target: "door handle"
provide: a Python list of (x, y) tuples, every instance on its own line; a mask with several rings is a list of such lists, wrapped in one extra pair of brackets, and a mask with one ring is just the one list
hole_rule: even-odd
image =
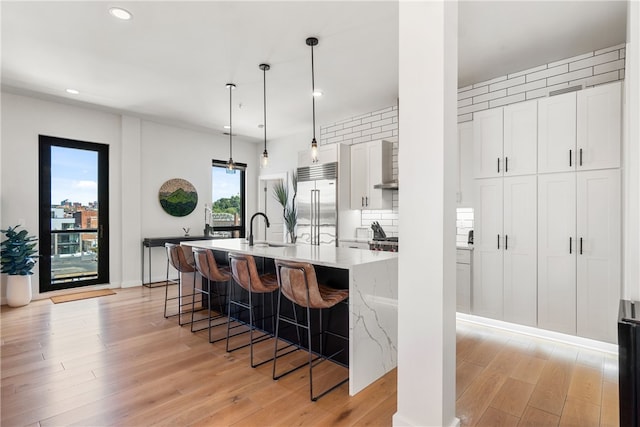
[(508, 171), (508, 157), (505, 157), (505, 173), (509, 172)]
[(573, 150), (569, 149), (569, 166), (572, 167), (572, 151)]
[(583, 164), (583, 150), (581, 147), (579, 150), (579, 166), (582, 166)]
[(581, 236), (580, 241), (580, 247), (579, 252), (582, 256), (583, 252), (583, 239)]
[(572, 254), (572, 237), (569, 237), (569, 254)]

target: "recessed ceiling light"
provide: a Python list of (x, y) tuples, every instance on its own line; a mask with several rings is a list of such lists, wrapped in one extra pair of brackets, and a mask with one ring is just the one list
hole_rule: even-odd
[(117, 7), (113, 7), (109, 9), (109, 13), (113, 16), (119, 19), (124, 20), (129, 20), (132, 18), (132, 14), (128, 11), (122, 8)]
[(319, 97), (323, 95), (323, 92), (318, 90), (316, 90), (311, 94), (315, 97)]
[(75, 89), (68, 88), (67, 90), (66, 88), (66, 92), (70, 94), (76, 95), (79, 94), (79, 91)]

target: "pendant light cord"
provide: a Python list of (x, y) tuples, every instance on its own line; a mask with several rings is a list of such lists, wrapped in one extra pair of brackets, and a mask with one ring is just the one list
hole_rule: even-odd
[(264, 120), (263, 124), (264, 126), (264, 150), (266, 154), (267, 148), (266, 146), (267, 142), (267, 132), (266, 111), (266, 75), (267, 65), (261, 68), (263, 68), (263, 90), (264, 88), (263, 96), (264, 104), (263, 102)]
[(314, 73), (314, 61), (313, 48), (313, 44), (311, 44), (311, 54), (312, 76), (312, 101), (313, 123), (313, 139), (315, 142), (316, 133), (315, 135), (316, 130), (315, 115), (315, 97), (314, 93), (315, 91), (315, 87), (314, 80), (315, 82)]
[(230, 155), (230, 159), (232, 159), (232, 94), (233, 86), (229, 84), (229, 90), (230, 106), (229, 113), (230, 111), (229, 129), (229, 133)]

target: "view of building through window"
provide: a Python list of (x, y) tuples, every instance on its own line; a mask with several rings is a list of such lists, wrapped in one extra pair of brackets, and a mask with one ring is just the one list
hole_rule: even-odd
[(51, 281), (55, 283), (97, 277), (98, 241), (97, 237), (98, 221), (97, 169), (98, 165), (98, 152), (57, 146), (51, 146)]

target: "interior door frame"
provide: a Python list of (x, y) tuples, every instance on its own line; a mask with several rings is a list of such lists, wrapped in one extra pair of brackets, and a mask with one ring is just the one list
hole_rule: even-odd
[[(266, 198), (263, 189), (267, 181), (282, 180), (289, 189), (289, 172), (282, 172), (278, 173), (261, 175), (258, 178), (258, 209), (264, 211), (265, 204)], [(264, 226), (264, 222), (260, 221), (256, 224), (258, 224), (258, 232), (259, 233), (255, 234), (261, 238), (266, 235), (266, 229)], [(283, 224), (283, 233), (282, 237), (284, 242), (286, 239), (286, 228)]]
[[(39, 249), (40, 253), (39, 284), (40, 293), (85, 286), (109, 283), (109, 145), (105, 144), (75, 140), (44, 135), (39, 135), (39, 164), (41, 168), (39, 174)], [(51, 151), (51, 146), (88, 150), (97, 152), (98, 158), (98, 185), (97, 194), (99, 210), (97, 234), (99, 252), (96, 278), (67, 282), (62, 286), (52, 285), (51, 279)]]

